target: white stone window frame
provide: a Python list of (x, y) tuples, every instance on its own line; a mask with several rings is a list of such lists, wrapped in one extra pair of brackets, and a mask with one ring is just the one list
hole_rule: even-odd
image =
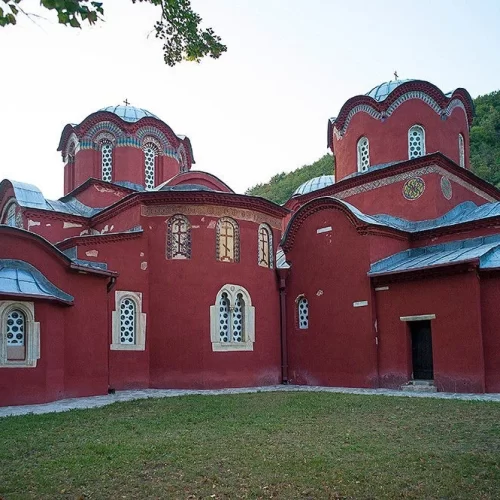
[[(408, 133), (408, 158), (413, 159), (421, 157), (426, 154), (426, 137), (425, 128), (421, 125), (415, 124), (409, 128)], [(411, 133), (417, 129), (420, 133), (422, 143), (421, 146), (422, 151), (420, 155), (416, 156), (412, 156), (411, 147)]]
[[(0, 368), (35, 368), (40, 357), (40, 323), (35, 321), (35, 309), (34, 302), (12, 301), (0, 301)], [(7, 319), (9, 315), (13, 310), (19, 310), (24, 314), (25, 320), (25, 330), (24, 334), (25, 352), (25, 360), (7, 360)]]
[[(142, 310), (142, 292), (124, 291), (115, 291), (115, 309), (112, 313), (112, 342), (110, 346), (110, 350), (137, 351), (144, 351), (146, 343), (146, 314)], [(135, 325), (135, 344), (122, 344), (120, 340), (121, 336), (120, 306), (121, 300), (129, 299), (133, 301), (135, 305), (136, 322)]]
[[(219, 291), (216, 297), (215, 304), (210, 306), (210, 332), (212, 347), (212, 351), (217, 352), (252, 351), (255, 340), (255, 308), (252, 304), (250, 295), (246, 289), (239, 285), (229, 284), (225, 284)], [(240, 342), (236, 342), (232, 341), (232, 332), (229, 337), (230, 342), (220, 342), (220, 326), (219, 308), (222, 293), (226, 293), (230, 304), (230, 310), (234, 309), (238, 295), (241, 294), (245, 303), (244, 312), (244, 321), (243, 325), (244, 339)], [(229, 324), (233, 323), (229, 320)]]
[[(365, 135), (358, 140), (357, 145), (357, 164), (358, 172), (366, 172), (370, 166), (369, 142), (368, 138)], [(364, 158), (364, 148), (366, 148), (366, 158)]]
[(459, 166), (463, 168), (465, 168), (466, 167), (465, 162), (465, 144), (464, 137), (460, 132), (458, 136), (459, 157)]

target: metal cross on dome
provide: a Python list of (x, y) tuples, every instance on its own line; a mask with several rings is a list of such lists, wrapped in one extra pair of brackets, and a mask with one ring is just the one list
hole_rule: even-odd
[(127, 98), (123, 101), (126, 107), (127, 106), (130, 104), (130, 103)]
[(394, 73), (395, 80), (397, 81), (398, 79), (398, 74), (396, 70)]

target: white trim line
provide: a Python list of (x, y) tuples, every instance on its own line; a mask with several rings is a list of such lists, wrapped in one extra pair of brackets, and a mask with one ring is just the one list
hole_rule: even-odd
[(436, 318), (436, 314), (425, 314), (425, 315), (405, 316), (400, 317), (400, 320), (405, 322), (412, 321), (416, 321), (431, 320)]

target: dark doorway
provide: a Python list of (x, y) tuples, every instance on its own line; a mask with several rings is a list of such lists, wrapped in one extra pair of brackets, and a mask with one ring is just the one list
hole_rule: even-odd
[(413, 376), (414, 380), (433, 380), (433, 362), (432, 349), (431, 326), (430, 321), (414, 321), (409, 323), (412, 345)]

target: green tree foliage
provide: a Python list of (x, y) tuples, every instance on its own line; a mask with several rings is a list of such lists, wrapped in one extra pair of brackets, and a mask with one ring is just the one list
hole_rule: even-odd
[(470, 158), (473, 172), (479, 176), (500, 188), (500, 91), (496, 91), (489, 94), (477, 97), (474, 101), (476, 114), (470, 132)]
[[(157, 38), (164, 41), (163, 49), (165, 64), (173, 66), (183, 60), (199, 62), (205, 56), (216, 58), (220, 57), (228, 48), (221, 43), (220, 37), (215, 34), (212, 28), (200, 29), (201, 17), (191, 9), (190, 0), (132, 0), (133, 4), (146, 2), (158, 7), (161, 11), (160, 17), (153, 27)], [(87, 22), (92, 25), (101, 20), (104, 13), (103, 2), (90, 0), (40, 0), (41, 7), (57, 12), (58, 23), (79, 29), (82, 24)], [(32, 18), (32, 14), (23, 9), (23, 0), (0, 0), (0, 27), (16, 24), (18, 15), (22, 14)]]
[[(472, 169), (475, 174), (500, 188), (500, 91), (497, 91), (478, 97), (474, 100), (476, 114), (470, 132), (470, 157)], [(331, 155), (326, 155), (311, 165), (307, 165), (287, 174), (283, 172), (274, 176), (268, 183), (259, 184), (247, 190), (246, 194), (261, 196), (277, 203), (282, 204), (287, 200), (298, 186), (310, 179), (323, 174), (331, 174), (333, 170), (333, 159)]]
[(301, 167), (288, 174), (284, 172), (278, 174), (271, 178), (270, 182), (263, 184), (259, 184), (247, 190), (245, 194), (256, 196), (260, 196), (279, 204), (285, 203), (300, 185), (310, 179), (322, 175), (330, 175), (334, 173), (334, 161), (332, 155), (327, 154), (312, 164)]

